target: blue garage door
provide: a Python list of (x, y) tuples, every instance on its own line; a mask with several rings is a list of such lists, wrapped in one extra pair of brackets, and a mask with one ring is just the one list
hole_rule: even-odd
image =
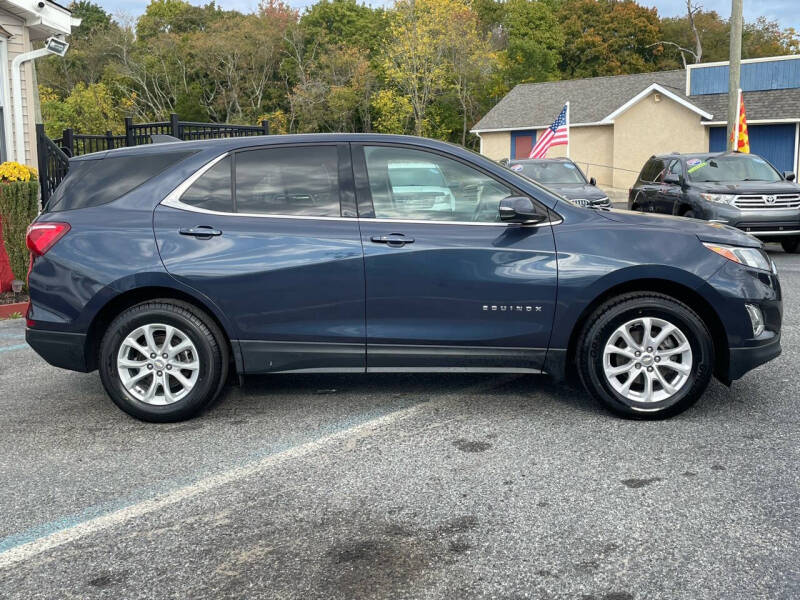
[[(795, 159), (794, 155), (795, 133), (796, 124), (777, 124), (773, 125), (753, 125), (748, 127), (751, 152), (762, 156), (775, 166), (780, 171), (793, 171)], [(726, 127), (711, 127), (709, 134), (709, 151), (716, 152), (726, 150)]]

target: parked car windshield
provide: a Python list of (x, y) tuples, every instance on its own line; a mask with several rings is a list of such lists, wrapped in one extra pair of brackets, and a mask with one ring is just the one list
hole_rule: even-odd
[(520, 163), (512, 165), (511, 170), (543, 184), (584, 184), (586, 181), (581, 172), (574, 164), (565, 162), (546, 162), (541, 163)]
[(687, 160), (687, 171), (689, 179), (696, 182), (722, 182), (753, 181), (776, 182), (781, 180), (779, 173), (761, 157), (753, 155), (735, 155), (733, 156), (721, 156), (704, 159), (696, 158)]
[(441, 172), (437, 166), (433, 164), (423, 163), (401, 163), (399, 164), (390, 164), (388, 170), (390, 181), (393, 186), (407, 187), (411, 186), (434, 187), (447, 187)]

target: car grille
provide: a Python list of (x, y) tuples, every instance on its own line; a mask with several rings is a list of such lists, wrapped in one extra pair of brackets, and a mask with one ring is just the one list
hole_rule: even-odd
[(587, 199), (572, 199), (571, 201), (576, 205), (584, 207), (589, 205), (589, 200)]
[(739, 195), (735, 197), (733, 205), (741, 209), (777, 209), (800, 208), (800, 194), (778, 194), (774, 195)]

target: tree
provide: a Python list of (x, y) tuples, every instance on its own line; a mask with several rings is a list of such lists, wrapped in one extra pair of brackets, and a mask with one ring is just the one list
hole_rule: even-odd
[(138, 38), (146, 40), (164, 33), (173, 33), (177, 34), (201, 31), (205, 29), (210, 21), (220, 12), (213, 2), (203, 7), (195, 6), (184, 0), (151, 0), (144, 13), (138, 20), (136, 26), (136, 33)]
[(502, 74), (507, 89), (518, 83), (536, 81), (544, 81), (557, 78), (559, 74), (559, 63), (565, 42), (564, 34), (552, 4), (545, 2), (532, 2), (528, 0), (507, 0), (501, 21), (503, 41), (505, 46)]
[(112, 24), (112, 18), (102, 7), (87, 0), (78, 0), (80, 1), (70, 3), (69, 8), (72, 12), (72, 16), (81, 19), (81, 25), (71, 31), (70, 40), (73, 45), (76, 40), (82, 40), (87, 38), (99, 31), (107, 30)]
[(559, 15), (565, 38), (565, 42), (560, 66), (562, 73), (568, 77), (590, 77), (651, 71), (657, 68), (658, 58), (654, 46), (661, 37), (660, 24), (656, 10), (640, 6), (632, 0), (565, 0), (560, 6)]
[(69, 52), (63, 57), (49, 56), (36, 62), (37, 78), (42, 85), (53, 89), (63, 95), (68, 95), (75, 84), (81, 82), (88, 85), (102, 81), (108, 66), (113, 59), (109, 52), (110, 43), (117, 33), (119, 27), (100, 6), (84, 0), (70, 5), (73, 15), (82, 19), (81, 25), (75, 29), (69, 39), (70, 45)]
[(409, 123), (413, 115), (413, 109), (411, 103), (407, 97), (399, 95), (396, 91), (389, 89), (384, 89), (377, 92), (371, 100), (371, 108), (373, 115), (373, 127), (376, 132), (391, 134), (403, 134), (408, 132)]
[(387, 23), (385, 11), (381, 8), (375, 9), (368, 6), (359, 4), (354, 0), (321, 0), (308, 8), (299, 21), (307, 40), (313, 40), (322, 46), (340, 47), (345, 45), (358, 47), (371, 53), (380, 50)]
[(487, 36), (480, 31), (478, 16), (466, 5), (455, 6), (450, 18), (451, 24), (448, 34), (444, 40), (444, 55), (450, 71), (450, 87), (457, 98), (461, 120), (461, 132), (460, 141), (462, 145), (466, 144), (468, 125), (472, 122), (479, 104), (478, 97), (498, 67), (498, 55), (493, 50)]
[(782, 30), (776, 21), (770, 21), (763, 17), (758, 17), (756, 21), (744, 24), (742, 38), (742, 58), (756, 58), (770, 56), (794, 54), (800, 52), (800, 39), (792, 29)]
[[(488, 62), (480, 53), (489, 51), (488, 43), (478, 32), (476, 17), (465, 0), (399, 0), (396, 4), (388, 34), (383, 63), (386, 78), (408, 98), (413, 111), (414, 133), (420, 135), (443, 131), (441, 119), (435, 117), (446, 103), (442, 103), (436, 113), (428, 113), (431, 106), (443, 93), (455, 91), (463, 107), (469, 108), (474, 89), (476, 74), (489, 71)], [(470, 65), (470, 58), (476, 65)]]
[(111, 92), (103, 83), (92, 84), (88, 86), (78, 82), (67, 97), (62, 100), (52, 89), (40, 86), (39, 90), (41, 109), (47, 135), (53, 138), (60, 137), (63, 129), (72, 128), (79, 133), (102, 133), (109, 131), (116, 133), (124, 133), (123, 117)]

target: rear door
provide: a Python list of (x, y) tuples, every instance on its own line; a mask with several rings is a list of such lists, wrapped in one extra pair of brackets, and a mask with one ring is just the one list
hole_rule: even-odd
[(346, 144), (304, 144), (239, 150), (216, 159), (185, 182), (156, 209), (154, 221), (155, 234), (164, 265), (173, 276), (213, 301), (234, 322), (232, 336), (240, 342), (246, 372), (314, 370), (365, 370), (364, 272), (362, 252), (355, 209), (349, 150)]
[(398, 145), (352, 145), (366, 276), (367, 359), (368, 371), (455, 369), (481, 371), (504, 370), (538, 371), (542, 366), (552, 326), (557, 280), (554, 239), (551, 225), (529, 226), (499, 222), (498, 205), (502, 198), (523, 193), (473, 166), (446, 154)]

